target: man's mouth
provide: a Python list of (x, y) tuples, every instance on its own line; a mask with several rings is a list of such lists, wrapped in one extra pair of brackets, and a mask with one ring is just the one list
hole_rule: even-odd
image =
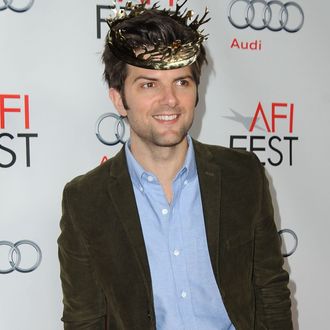
[(165, 115), (161, 114), (163, 115), (154, 115), (153, 117), (158, 120), (165, 121), (171, 121), (176, 119), (180, 116), (177, 114)]

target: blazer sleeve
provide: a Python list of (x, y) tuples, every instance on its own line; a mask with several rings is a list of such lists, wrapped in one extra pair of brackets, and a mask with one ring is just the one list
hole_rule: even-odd
[(60, 266), (60, 272), (63, 294), (63, 301), (64, 307), (62, 320), (64, 323), (64, 330), (84, 330), (82, 329), (95, 330), (106, 329), (105, 306), (105, 297), (94, 276), (90, 261), (90, 257), (82, 236), (74, 224), (80, 219), (73, 219), (70, 210), (70, 194), (68, 191), (68, 185), (63, 191), (62, 212), (62, 216), (60, 224), (61, 233), (58, 239), (58, 247)]
[(260, 215), (258, 218), (255, 229), (254, 267), (254, 280), (256, 303), (256, 329), (272, 329), (289, 330), (293, 329), (290, 306), (291, 308), (290, 292), (287, 286), (289, 278), (287, 273), (283, 268), (283, 259), (280, 247), (280, 239), (274, 221), (273, 207), (268, 183), (263, 166), (258, 161), (262, 179), (262, 194), (260, 208)]

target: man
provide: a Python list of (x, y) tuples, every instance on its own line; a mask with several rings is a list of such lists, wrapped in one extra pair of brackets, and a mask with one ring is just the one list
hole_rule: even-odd
[(119, 11), (109, 22), (110, 28), (103, 56), (105, 67), (105, 78), (109, 86), (111, 99), (119, 114), (126, 117), (130, 125), (130, 139), (116, 156), (90, 172), (75, 179), (66, 186), (63, 197), (62, 233), (58, 240), (64, 303), (63, 321), (66, 329), (110, 329), (209, 330), (292, 329), (287, 273), (283, 270), (278, 235), (274, 224), (271, 200), (263, 168), (253, 154), (202, 144), (190, 138), (187, 133), (192, 124), (198, 97), (198, 87), (201, 67), (206, 58), (202, 43), (205, 37), (197, 28), (206, 21), (204, 16), (188, 24), (193, 12), (179, 14), (182, 4), (174, 13), (154, 7), (147, 9), (145, 2), (140, 5), (126, 4), (127, 11)]

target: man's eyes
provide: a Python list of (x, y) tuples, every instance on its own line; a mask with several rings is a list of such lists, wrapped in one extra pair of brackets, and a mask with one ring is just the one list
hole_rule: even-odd
[(189, 85), (189, 81), (185, 79), (179, 79), (181, 80), (177, 80), (176, 83), (178, 86), (187, 86)]
[[(150, 81), (148, 82), (144, 82), (141, 84), (141, 88), (146, 89), (154, 88), (157, 87), (157, 82)], [(180, 79), (175, 81), (175, 85), (185, 87), (190, 85), (190, 81), (187, 79)]]
[(141, 87), (146, 89), (150, 88), (155, 87), (155, 83), (153, 82), (146, 82), (142, 84)]

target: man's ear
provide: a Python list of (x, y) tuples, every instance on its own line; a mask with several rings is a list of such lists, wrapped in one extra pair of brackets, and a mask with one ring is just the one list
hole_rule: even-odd
[(117, 89), (113, 88), (110, 88), (109, 91), (109, 95), (112, 102), (118, 112), (121, 116), (126, 117), (127, 115), (127, 113), (125, 107), (124, 107), (122, 98), (120, 93)]

